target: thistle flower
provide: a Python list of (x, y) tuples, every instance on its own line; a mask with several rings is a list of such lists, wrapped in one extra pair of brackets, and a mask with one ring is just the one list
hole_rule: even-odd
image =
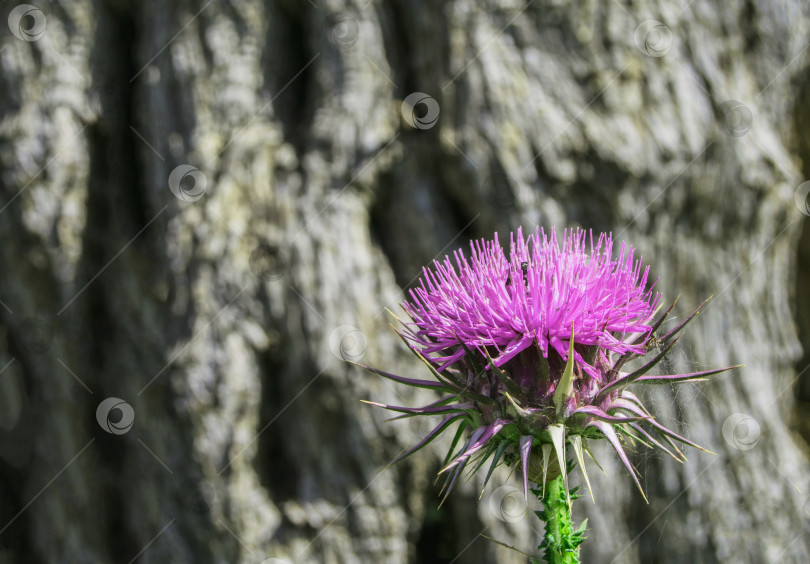
[[(561, 474), (568, 497), (567, 475), (571, 471), (566, 452), (572, 449), (590, 490), (583, 454), (590, 454), (589, 440), (607, 439), (643, 494), (639, 478), (625, 451), (624, 443), (634, 441), (663, 451), (679, 461), (686, 459), (678, 444), (706, 450), (659, 423), (628, 386), (632, 384), (692, 383), (734, 367), (685, 374), (648, 375), (675, 344), (684, 328), (707, 302), (667, 333), (660, 328), (675, 304), (654, 320), (662, 298), (648, 282), (649, 272), (632, 248), (622, 243), (615, 258), (612, 235), (601, 234), (594, 245), (593, 234), (579, 229), (564, 232), (561, 243), (553, 230), (549, 235), (538, 229), (526, 239), (519, 228), (506, 255), (497, 238), (472, 243), (469, 260), (461, 251), (454, 252), (455, 264), (448, 257), (423, 271), (421, 282), (402, 306), (409, 318), (398, 333), (432, 373), (434, 380), (415, 380), (368, 367), (363, 367), (397, 382), (442, 393), (441, 399), (421, 408), (370, 403), (407, 416), (443, 417), (425, 437), (397, 460), (412, 454), (458, 423), (458, 427), (440, 474), (446, 473), (445, 498), (467, 465), (475, 472), (491, 459), (484, 486), (499, 463), (520, 464), (526, 496), (529, 480), (544, 485)], [(629, 361), (649, 355), (653, 357), (636, 370), (623, 371)]]

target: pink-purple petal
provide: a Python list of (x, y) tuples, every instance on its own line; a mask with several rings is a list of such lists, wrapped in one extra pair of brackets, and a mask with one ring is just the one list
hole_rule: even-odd
[[(572, 323), (577, 327), (577, 343), (601, 346), (620, 354), (631, 352), (642, 355), (643, 347), (616, 339), (611, 333), (649, 333), (649, 323), (661, 297), (646, 286), (650, 268), (643, 268), (633, 249), (622, 242), (617, 256), (613, 256), (614, 244), (611, 235), (602, 234), (595, 245), (590, 237), (590, 253), (586, 241), (588, 232), (581, 230), (565, 230), (560, 241), (553, 229), (550, 234), (538, 228), (531, 236), (525, 238), (521, 229), (511, 238), (508, 257), (497, 238), (472, 242), (470, 256), (460, 250), (424, 269), (420, 285), (410, 291), (410, 299), (402, 305), (415, 326), (406, 328), (414, 344), (442, 370), (456, 362), (466, 353), (460, 343), (472, 348), (491, 347), (501, 352), (493, 360), (500, 367), (535, 343), (546, 351), (549, 336), (560, 353), (565, 354), (561, 341), (567, 341)], [(592, 375), (596, 371), (580, 357), (576, 361)]]
[(646, 496), (641, 485), (636, 471), (629, 460), (623, 448), (616, 432), (611, 425), (605, 422), (596, 420), (589, 423), (588, 426), (597, 428), (606, 438), (617, 453), (623, 463), (628, 470), (631, 476), (639, 489), (646, 500)]
[(573, 411), (574, 414), (580, 413), (588, 415), (593, 418), (611, 423), (623, 423), (640, 421), (649, 419), (649, 417), (642, 415), (635, 417), (620, 417), (608, 414), (608, 413), (594, 406), (583, 406)]

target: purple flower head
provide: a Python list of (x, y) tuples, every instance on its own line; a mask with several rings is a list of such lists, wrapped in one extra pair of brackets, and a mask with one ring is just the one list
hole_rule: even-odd
[[(654, 320), (661, 298), (648, 283), (649, 267), (643, 268), (633, 249), (623, 243), (615, 254), (611, 234), (601, 234), (594, 244), (593, 234), (579, 229), (564, 232), (561, 244), (553, 230), (549, 236), (540, 229), (526, 239), (520, 229), (511, 238), (508, 257), (498, 240), (472, 242), (469, 260), (460, 250), (454, 254), (455, 264), (448, 257), (423, 271), (422, 281), (402, 307), (410, 320), (403, 321), (402, 338), (432, 373), (436, 381), (408, 379), (371, 368), (373, 372), (407, 385), (431, 389), (444, 394), (438, 402), (418, 408), (374, 404), (410, 416), (444, 416), (434, 429), (402, 458), (422, 448), (454, 424), (460, 424), (441, 472), (447, 472), (446, 489), (448, 493), (467, 464), (473, 462), (477, 470), (492, 457), (487, 480), (499, 462), (521, 464), (525, 491), (529, 480), (542, 484), (561, 473), (567, 484), (567, 448), (573, 449), (576, 460), (585, 474), (583, 452), (588, 452), (588, 440), (608, 439), (641, 490), (639, 479), (622, 446), (632, 440), (662, 450), (679, 460), (685, 458), (676, 443), (702, 448), (658, 423), (635, 395), (626, 388), (631, 384), (694, 382), (730, 368), (678, 375), (647, 375), (676, 343), (681, 331), (706, 302), (674, 329), (659, 335), (659, 329), (673, 307)], [(621, 370), (630, 362), (655, 350), (656, 356), (631, 372)]]
[[(589, 253), (584, 230), (565, 231), (561, 247), (553, 230), (549, 238), (540, 228), (526, 240), (520, 228), (512, 238), (508, 258), (499, 244), (497, 233), (493, 241), (479, 241), (472, 244), (472, 257), (469, 261), (460, 250), (455, 253), (457, 270), (449, 259), (434, 263), (435, 271), (425, 269), (421, 287), (411, 292), (412, 301), (402, 305), (416, 327), (411, 333), (414, 344), (442, 368), (459, 360), (466, 352), (458, 343), (479, 350), (490, 346), (496, 366), (500, 367), (535, 344), (547, 359), (550, 347), (566, 360), (572, 327), (576, 345), (595, 346), (616, 353), (645, 353), (644, 343), (630, 344), (618, 339), (614, 334), (649, 333), (649, 322), (661, 298), (646, 287), (649, 266), (642, 271), (641, 259), (634, 260), (634, 250), (622, 244), (617, 258), (612, 258), (613, 244), (611, 235), (602, 234), (595, 245), (591, 232)], [(598, 370), (575, 350), (575, 362), (595, 378)]]

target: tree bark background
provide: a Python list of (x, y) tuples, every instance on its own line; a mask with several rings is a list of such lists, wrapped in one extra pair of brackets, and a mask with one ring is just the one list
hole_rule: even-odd
[[(392, 422), (359, 399), (411, 404), (428, 398), (389, 385), (341, 360), (347, 356), (401, 374), (425, 377), (390, 329), (388, 316), (426, 263), (476, 239), (535, 225), (611, 230), (645, 254), (667, 300), (679, 295), (678, 316), (712, 293), (715, 298), (668, 361), (673, 369), (747, 363), (745, 368), (701, 385), (655, 391), (655, 412), (718, 455), (693, 452), (684, 466), (638, 450), (649, 506), (607, 449), (596, 451), (607, 475), (591, 470), (597, 502), (578, 501), (575, 518), (590, 518), (585, 562), (807, 562), (810, 557), (810, 484), (804, 435), (809, 393), (810, 227), (796, 196), (809, 176), (810, 7), (803, 1), (628, 2), (349, 0), (124, 1), (64, 0), (17, 10), (18, 2), (1, 3), (9, 25), (0, 35), (0, 324), (0, 562), (73, 563), (525, 562), (525, 557), (484, 540), (484, 534), (530, 552), (540, 540), (540, 524), (514, 507), (516, 482), (504, 469), (479, 503), (477, 479), (454, 493), (439, 512), (433, 483), (442, 444), (385, 470), (387, 463), (426, 431), (423, 423)], [(119, 436), (101, 428), (127, 414), (121, 407), (97, 421), (97, 406), (109, 396), (125, 401), (134, 411), (133, 427)], [(409, 111), (402, 101), (418, 91), (434, 99)], [(169, 175), (183, 164), (199, 170), (178, 183)]]

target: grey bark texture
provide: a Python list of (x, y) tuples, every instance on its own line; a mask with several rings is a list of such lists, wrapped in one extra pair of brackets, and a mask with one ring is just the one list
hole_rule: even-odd
[[(536, 225), (611, 230), (643, 252), (679, 317), (712, 293), (715, 300), (691, 327), (666, 368), (682, 370), (745, 363), (745, 368), (700, 385), (658, 389), (650, 398), (659, 417), (718, 454), (691, 452), (684, 466), (638, 449), (633, 458), (645, 478), (647, 505), (608, 449), (596, 453), (607, 475), (590, 466), (597, 501), (578, 500), (574, 518), (590, 518), (585, 563), (809, 562), (810, 513), (806, 426), (808, 343), (810, 229), (795, 195), (809, 176), (810, 8), (803, 0), (663, 2), (320, 0), (158, 1), (42, 0), (33, 11), (2, 2), (9, 27), (0, 32), (0, 322), (0, 562), (58, 563), (526, 562), (526, 557), (483, 539), (485, 535), (530, 552), (540, 541), (541, 524), (521, 511), (516, 479), (504, 469), (478, 502), (478, 478), (458, 489), (440, 511), (433, 482), (443, 443), (387, 470), (385, 465), (427, 430), (423, 422), (384, 422), (387, 416), (359, 399), (411, 405), (431, 398), (387, 383), (344, 362), (346, 356), (404, 375), (426, 376), (389, 327), (389, 315), (425, 265), (476, 238)], [(108, 397), (120, 398), (134, 410), (134, 426), (119, 435), (101, 429), (127, 415), (123, 404), (97, 421), (97, 406)], [(418, 91), (432, 97), (411, 110), (402, 101)], [(169, 177), (181, 164), (196, 168), (181, 181)]]

